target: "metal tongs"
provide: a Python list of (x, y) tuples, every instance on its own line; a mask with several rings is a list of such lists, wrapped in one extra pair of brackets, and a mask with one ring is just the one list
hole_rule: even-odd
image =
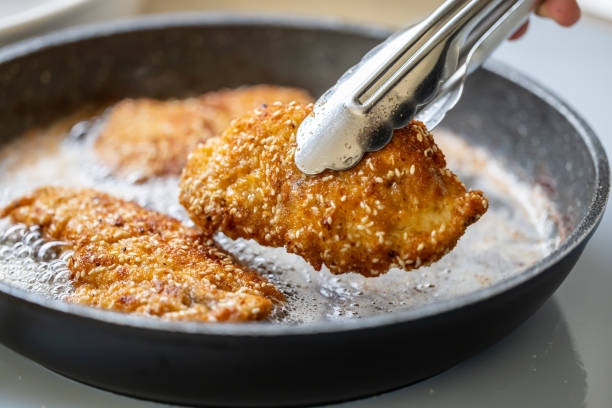
[(493, 50), (526, 20), (536, 0), (448, 0), (424, 21), (392, 35), (384, 42), (367, 53), (359, 63), (347, 71), (332, 88), (317, 100), (312, 113), (301, 124), (297, 133), (298, 148), (294, 157), (297, 167), (306, 174), (317, 174), (326, 169), (344, 170), (356, 165), (366, 152), (381, 149), (390, 141), (394, 129), (405, 126), (412, 119), (421, 120), (432, 130), (456, 103), (461, 95), (466, 77), (483, 63)]

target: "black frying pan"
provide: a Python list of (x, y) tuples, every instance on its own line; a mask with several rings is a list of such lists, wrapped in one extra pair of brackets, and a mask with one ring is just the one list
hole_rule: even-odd
[[(519, 274), (471, 294), (404, 311), (351, 320), (303, 325), (178, 323), (129, 316), (57, 301), (0, 283), (0, 341), (16, 351), (63, 375), (101, 388), (143, 398), (184, 404), (229, 406), (302, 405), (351, 399), (393, 389), (439, 373), (503, 337), (530, 316), (556, 289), (574, 265), (602, 216), (609, 190), (609, 166), (600, 143), (585, 123), (563, 101), (509, 68), (490, 65), (470, 77), (462, 100), (445, 121), (446, 126), (507, 161), (531, 183), (540, 183), (545, 179), (547, 194), (561, 214), (557, 227), (564, 240), (555, 251)], [(106, 101), (128, 96), (185, 96), (223, 87), (262, 82), (302, 86), (319, 95), (349, 66), (386, 35), (383, 31), (334, 23), (268, 18), (241, 17), (215, 14), (195, 17), (157, 18), (99, 25), (61, 32), (0, 50), (0, 144), (32, 125), (44, 123), (91, 101)], [(40, 81), (43, 71), (52, 81)]]

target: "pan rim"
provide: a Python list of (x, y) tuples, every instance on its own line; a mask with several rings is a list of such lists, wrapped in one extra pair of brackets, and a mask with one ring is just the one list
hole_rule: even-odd
[[(559, 247), (523, 271), (494, 284), (460, 296), (406, 310), (354, 319), (293, 325), (256, 322), (242, 323), (204, 324), (200, 322), (176, 322), (98, 309), (54, 299), (19, 288), (0, 281), (0, 294), (11, 296), (32, 304), (71, 316), (134, 329), (149, 330), (159, 333), (175, 333), (198, 336), (205, 335), (242, 337), (296, 336), (370, 329), (405, 323), (439, 315), (488, 300), (528, 281), (543, 273), (587, 240), (603, 216), (609, 194), (610, 180), (609, 162), (602, 144), (588, 124), (565, 102), (553, 92), (506, 64), (496, 61), (489, 61), (483, 65), (485, 69), (525, 89), (562, 114), (575, 129), (588, 151), (595, 171), (595, 189), (587, 212), (567, 238)], [(58, 31), (11, 45), (0, 49), (0, 64), (35, 52), (89, 39), (140, 31), (195, 26), (267, 26), (313, 30), (321, 30), (366, 36), (383, 39), (391, 31), (375, 26), (345, 23), (335, 19), (319, 19), (290, 16), (279, 14), (235, 13), (215, 12), (213, 13), (179, 14), (132, 18), (86, 25)]]

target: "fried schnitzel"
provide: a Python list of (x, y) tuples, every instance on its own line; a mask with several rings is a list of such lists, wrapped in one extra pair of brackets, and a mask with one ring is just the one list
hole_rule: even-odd
[(88, 189), (75, 189), (56, 187), (42, 187), (14, 202), (2, 210), (1, 217), (9, 216), (13, 222), (40, 226), (45, 239), (65, 241), (74, 254), (69, 258), (68, 265), (75, 291), (67, 300), (101, 308), (157, 316), (168, 319), (209, 321), (244, 321), (262, 319), (270, 314), (274, 303), (282, 301), (284, 297), (274, 286), (255, 272), (236, 264), (232, 257), (217, 247), (197, 230), (185, 226), (175, 219), (103, 193)]
[(211, 139), (191, 153), (182, 175), (180, 200), (194, 222), (208, 235), (218, 230), (233, 238), (253, 239), (265, 246), (282, 247), (301, 256), (318, 270), (325, 264), (332, 273), (356, 272), (366, 276), (376, 276), (395, 265), (408, 270), (434, 262), (452, 249), (467, 227), (485, 213), (489, 203), (480, 191), (468, 191), (456, 176), (447, 169), (444, 156), (423, 124), (414, 122), (395, 132), (391, 142), (379, 151), (368, 153), (360, 163), (350, 170), (338, 172), (329, 170), (315, 176), (302, 174), (293, 163), (296, 146), (296, 130), (304, 118), (312, 112), (312, 105), (288, 104), (275, 104), (251, 113), (238, 120), (219, 138)]
[(143, 181), (155, 176), (179, 175), (186, 162), (187, 155), (197, 144), (222, 133), (230, 124), (232, 120), (263, 104), (277, 101), (286, 102), (296, 101), (306, 103), (311, 101), (310, 95), (302, 89), (265, 85), (259, 85), (210, 92), (196, 98), (163, 101), (144, 98), (123, 100), (113, 107), (100, 134), (94, 143), (94, 150), (98, 158), (115, 174), (138, 181)]

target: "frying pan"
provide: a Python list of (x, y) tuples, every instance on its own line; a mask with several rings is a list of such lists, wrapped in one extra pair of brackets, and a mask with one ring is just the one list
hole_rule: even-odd
[[(352, 399), (394, 389), (439, 373), (502, 338), (537, 310), (569, 273), (603, 214), (609, 191), (609, 167), (603, 148), (589, 127), (565, 103), (521, 74), (498, 64), (488, 64), (469, 78), (463, 98), (444, 123), (471, 143), (504, 160), (530, 183), (541, 184), (560, 215), (557, 224), (562, 243), (547, 256), (513, 276), (475, 292), (402, 311), (361, 318), (296, 325), (256, 323), (248, 324), (208, 324), (162, 321), (104, 311), (54, 300), (0, 282), (0, 341), (12, 349), (65, 376), (104, 389), (141, 398), (192, 405), (237, 406), (294, 406)], [(89, 102), (115, 100), (126, 96), (179, 97), (246, 83), (274, 83), (306, 87), (316, 96), (329, 87), (342, 72), (387, 35), (386, 31), (331, 22), (217, 14), (178, 16), (108, 23), (63, 31), (0, 50), (0, 143), (4, 143), (30, 126), (45, 123)]]

